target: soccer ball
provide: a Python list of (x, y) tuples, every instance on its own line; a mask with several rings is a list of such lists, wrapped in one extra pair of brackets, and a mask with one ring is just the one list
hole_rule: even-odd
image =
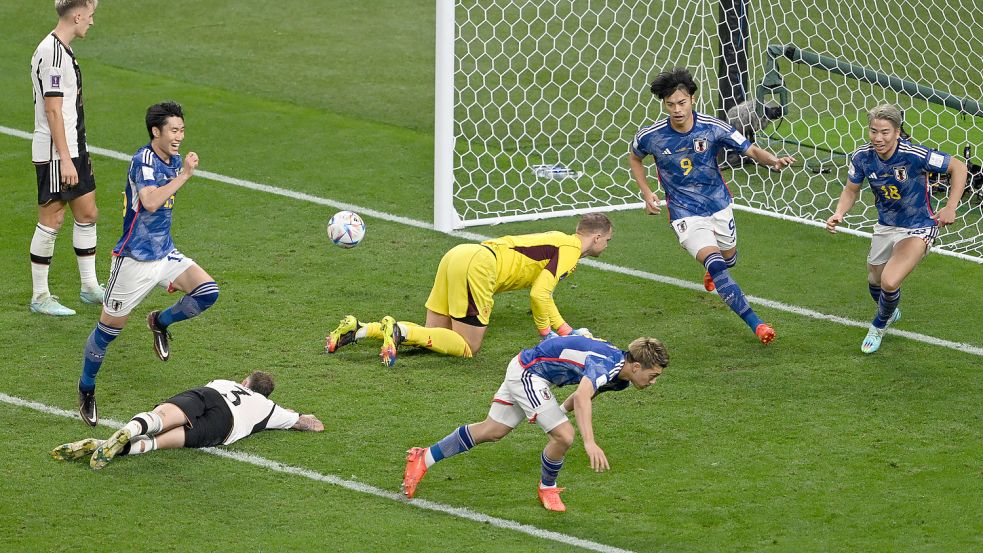
[(343, 248), (351, 248), (357, 246), (363, 238), (365, 233), (365, 224), (359, 215), (351, 211), (341, 211), (332, 216), (327, 227), (328, 236), (334, 244)]

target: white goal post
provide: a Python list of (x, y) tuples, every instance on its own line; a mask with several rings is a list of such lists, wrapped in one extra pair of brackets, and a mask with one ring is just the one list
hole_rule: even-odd
[[(849, 153), (866, 140), (866, 110), (885, 101), (901, 106), (913, 142), (945, 151), (978, 167), (983, 154), (983, 5), (976, 0), (845, 0), (834, 4), (823, 0), (688, 0), (684, 2), (628, 2), (609, 0), (436, 0), (436, 73), (434, 225), (440, 230), (567, 215), (599, 210), (642, 209), (626, 160), (628, 145), (637, 129), (665, 115), (647, 88), (655, 73), (678, 65), (691, 69), (698, 84), (697, 109), (737, 125), (767, 150), (795, 155), (801, 162), (779, 175), (731, 157), (721, 160), (723, 174), (738, 208), (816, 226), (830, 215), (845, 181)], [(942, 230), (939, 251), (983, 264), (983, 171), (975, 180), (973, 173), (955, 224)], [(872, 197), (866, 190), (847, 220), (847, 232), (868, 236), (877, 217)], [(946, 181), (927, 183), (936, 208), (947, 200)]]

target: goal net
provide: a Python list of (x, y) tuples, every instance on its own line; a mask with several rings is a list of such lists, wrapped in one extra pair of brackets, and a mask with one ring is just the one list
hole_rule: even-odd
[[(775, 152), (796, 155), (800, 163), (779, 174), (734, 159), (722, 160), (722, 170), (737, 207), (815, 224), (828, 218), (845, 183), (849, 152), (866, 141), (866, 111), (876, 103), (891, 102), (901, 106), (912, 141), (980, 164), (983, 157), (983, 7), (977, 0), (845, 1), (807, 0), (792, 3), (775, 0), (689, 0), (685, 2), (629, 3), (611, 0), (437, 0), (437, 115), (435, 157), (435, 225), (444, 229), (604, 210), (642, 208), (626, 159), (629, 142), (639, 128), (665, 116), (647, 86), (657, 72), (679, 65), (691, 69), (699, 85), (696, 110), (729, 120), (753, 136), (756, 143)], [(941, 232), (941, 249), (983, 262), (983, 174), (975, 182), (972, 175), (955, 223)], [(722, 99), (718, 75), (729, 64), (741, 63), (722, 53), (717, 24), (736, 15), (745, 27), (746, 72), (731, 93), (741, 97)], [(876, 218), (872, 195), (866, 191), (845, 222), (852, 232), (869, 233)], [(947, 182), (930, 182), (935, 207), (947, 200)]]

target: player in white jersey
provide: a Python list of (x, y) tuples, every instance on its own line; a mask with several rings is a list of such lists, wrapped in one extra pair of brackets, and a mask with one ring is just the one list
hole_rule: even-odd
[(61, 304), (58, 298), (50, 294), (48, 276), (58, 232), (64, 220), (66, 204), (70, 207), (74, 221), (73, 240), (81, 280), (80, 299), (82, 303), (98, 305), (104, 300), (104, 291), (96, 279), (95, 260), (97, 237), (96, 223), (98, 215), (96, 204), (95, 181), (86, 144), (81, 72), (70, 44), (75, 38), (84, 38), (93, 22), (98, 0), (55, 0), (54, 5), (59, 18), (56, 28), (40, 42), (33, 54), (31, 76), (34, 92), (35, 127), (32, 145), (32, 159), (36, 169), (38, 192), (38, 220), (30, 246), (32, 274), (32, 297), (29, 308), (32, 312), (57, 316), (75, 315), (75, 311)]
[(277, 429), (289, 429), (319, 432), (324, 430), (324, 424), (312, 414), (302, 415), (278, 405), (268, 398), (275, 386), (270, 374), (260, 371), (254, 371), (240, 383), (227, 380), (214, 380), (201, 387), (175, 395), (151, 411), (137, 414), (125, 425), (104, 441), (91, 438), (60, 445), (51, 451), (51, 457), (60, 460), (74, 460), (90, 455), (90, 466), (97, 470), (103, 468), (116, 456), (141, 454), (159, 449), (198, 448), (227, 445), (264, 430)]
[[(898, 107), (883, 103), (868, 112), (868, 135), (871, 141), (852, 153), (846, 184), (833, 214), (826, 222), (826, 229), (832, 234), (859, 197), (861, 183), (867, 180), (875, 196), (878, 220), (875, 226), (868, 261), (868, 283), (870, 295), (877, 304), (877, 312), (861, 345), (861, 352), (872, 353), (878, 350), (888, 326), (900, 319), (901, 284), (929, 251), (938, 233), (938, 228), (954, 222), (958, 205), (966, 185), (968, 171), (965, 163), (945, 153), (913, 144), (902, 136), (902, 113)], [(949, 200), (938, 213), (933, 213), (927, 173), (949, 173)]]
[[(556, 486), (557, 477), (562, 467), (566, 453), (572, 445), (576, 432), (565, 414), (573, 409), (592, 469), (601, 472), (610, 468), (605, 454), (594, 439), (592, 408), (592, 399), (602, 392), (626, 390), (631, 384), (641, 390), (652, 384), (668, 364), (669, 358), (665, 345), (656, 338), (637, 338), (625, 352), (606, 342), (576, 335), (543, 339), (538, 346), (524, 350), (512, 359), (507, 370), (505, 380), (495, 394), (487, 418), (482, 422), (460, 426), (443, 439), (427, 448), (414, 447), (409, 450), (401, 490), (408, 498), (412, 498), (420, 481), (433, 464), (451, 456), (465, 452), (481, 443), (500, 440), (524, 420), (537, 423), (548, 436), (548, 442), (541, 456), (542, 471), (538, 492), (539, 500), (548, 511), (562, 511), (566, 509), (559, 495), (564, 489)], [(576, 390), (560, 405), (550, 390), (550, 386), (577, 385)]]

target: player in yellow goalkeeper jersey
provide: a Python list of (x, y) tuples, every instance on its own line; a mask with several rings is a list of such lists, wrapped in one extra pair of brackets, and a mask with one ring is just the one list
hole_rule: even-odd
[(536, 327), (543, 338), (553, 332), (560, 335), (575, 333), (589, 335), (586, 329), (575, 329), (562, 318), (552, 298), (552, 293), (558, 282), (574, 270), (580, 258), (586, 256), (597, 257), (606, 249), (613, 232), (611, 221), (602, 212), (583, 215), (573, 235), (556, 231), (496, 238), (477, 244), (459, 244), (444, 255), (439, 265), (432, 290), (426, 303), (427, 313), (425, 326), (385, 316), (380, 322), (362, 323), (353, 315), (344, 316), (337, 328), (326, 336), (326, 352), (331, 353), (364, 337), (383, 339), (380, 355), (384, 364), (391, 367), (395, 364), (398, 347), (403, 344), (427, 348), (440, 353), (469, 358), (478, 352), (489, 323), (496, 293), (519, 289), (530, 289), (531, 309)]

